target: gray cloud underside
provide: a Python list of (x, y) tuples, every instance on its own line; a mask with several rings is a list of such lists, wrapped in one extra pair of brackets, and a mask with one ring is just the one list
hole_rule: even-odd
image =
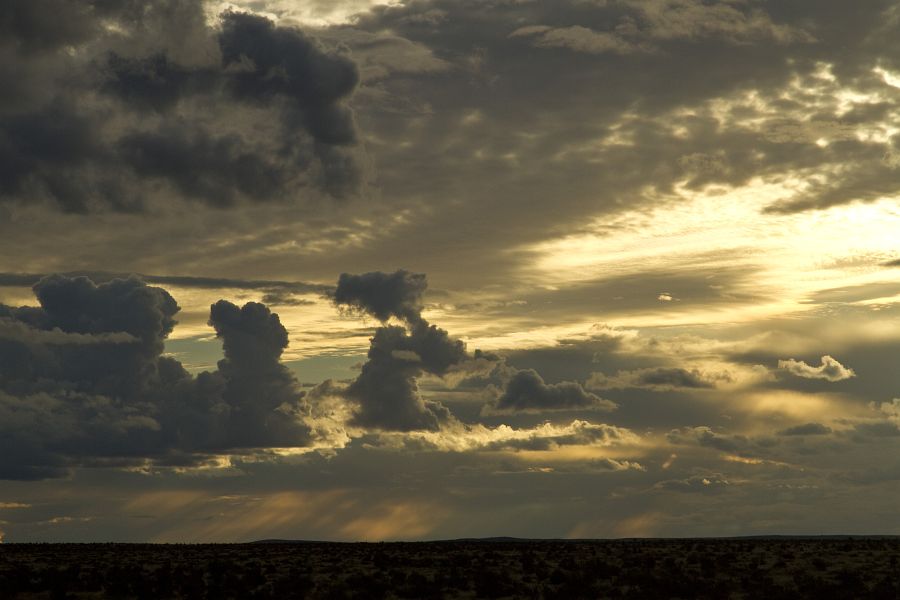
[(441, 376), (468, 358), (464, 342), (451, 338), (446, 331), (429, 324), (421, 315), (423, 305), (422, 296), (427, 286), (426, 276), (401, 270), (394, 273), (371, 272), (358, 275), (342, 274), (333, 295), (335, 305), (367, 313), (383, 322), (393, 317), (404, 322), (405, 327), (385, 325), (375, 331), (367, 357), (356, 380), (350, 384), (344, 394), (359, 405), (353, 420), (355, 424), (370, 428), (404, 431), (421, 429), (436, 430), (452, 416), (440, 403), (425, 401), (419, 394), (416, 380), (425, 373)]
[(148, 199), (172, 196), (225, 208), (241, 201), (265, 202), (286, 197), (297, 199), (296, 189), (321, 188), (338, 197), (356, 190), (362, 179), (352, 148), (357, 140), (355, 118), (346, 103), (360, 81), (354, 61), (295, 28), (278, 26), (261, 16), (226, 11), (215, 28), (207, 24), (203, 3), (190, 0), (142, 2), (10, 0), (0, 10), (4, 33), (0, 49), (0, 80), (8, 90), (0, 107), (0, 200), (22, 205), (46, 201), (66, 212), (84, 213), (100, 210), (142, 211)]
[[(0, 460), (0, 479), (37, 479), (62, 476), (77, 466), (126, 467), (144, 465), (195, 467), (213, 460), (215, 454), (333, 444), (344, 423), (314, 424), (318, 415), (341, 410), (328, 399), (341, 398), (353, 409), (345, 424), (373, 432), (438, 432), (444, 427), (464, 427), (445, 406), (419, 395), (417, 380), (425, 375), (439, 377), (503, 365), (499, 357), (477, 351), (470, 357), (464, 344), (422, 318), (420, 309), (426, 285), (424, 276), (402, 272), (341, 276), (333, 300), (382, 317), (401, 316), (402, 326), (385, 324), (375, 330), (368, 357), (356, 379), (343, 387), (328, 380), (307, 392), (280, 361), (289, 337), (278, 316), (261, 303), (250, 302), (241, 307), (221, 299), (210, 307), (209, 322), (221, 341), (224, 357), (213, 371), (191, 376), (176, 359), (163, 355), (164, 341), (173, 330), (179, 306), (168, 292), (136, 278), (112, 279), (98, 284), (83, 276), (51, 275), (33, 285), (40, 307), (0, 307), (0, 408), (2, 412), (4, 460)], [(546, 385), (533, 370), (514, 374), (496, 409), (509, 411), (607, 409), (614, 406), (570, 382)], [(599, 441), (562, 428), (511, 439), (491, 438), (490, 448), (545, 447)], [(524, 374), (537, 384), (526, 390), (517, 382)], [(608, 427), (579, 422), (586, 433)]]
[(515, 412), (538, 412), (569, 410), (591, 410), (610, 411), (616, 408), (615, 404), (587, 391), (578, 383), (566, 381), (548, 385), (536, 371), (528, 369), (517, 372), (510, 377), (502, 394), (491, 404), (486, 407), (490, 412), (500, 413)]
[(163, 342), (174, 327), (178, 305), (167, 292), (136, 279), (116, 279), (97, 285), (87, 278), (56, 275), (41, 280), (33, 287), (41, 306), (14, 308), (0, 305), (0, 403), (3, 453), (0, 462), (0, 477), (8, 479), (62, 476), (74, 465), (129, 465), (152, 459), (162, 464), (188, 465), (225, 450), (309, 445), (313, 434), (302, 418), (308, 411), (300, 387), (279, 360), (288, 338), (278, 319), (263, 304), (249, 303), (242, 308), (221, 300), (211, 308), (210, 323), (223, 343), (224, 355), (216, 370), (191, 377), (177, 360), (163, 356)]

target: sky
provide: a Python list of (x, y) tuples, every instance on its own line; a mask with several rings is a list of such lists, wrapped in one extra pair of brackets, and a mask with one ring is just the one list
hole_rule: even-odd
[(0, 10), (0, 541), (238, 542), (269, 538), (366, 541), (500, 536), (594, 538), (800, 534), (900, 534), (900, 113), (900, 4), (886, 0), (149, 0), (4, 0)]

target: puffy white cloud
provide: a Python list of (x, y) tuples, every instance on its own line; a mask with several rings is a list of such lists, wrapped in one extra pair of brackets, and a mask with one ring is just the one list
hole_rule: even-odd
[(778, 368), (792, 375), (803, 378), (810, 379), (820, 379), (835, 382), (842, 381), (857, 376), (853, 369), (844, 366), (839, 361), (828, 355), (821, 357), (821, 365), (816, 367), (808, 364), (802, 361), (791, 359), (778, 361)]

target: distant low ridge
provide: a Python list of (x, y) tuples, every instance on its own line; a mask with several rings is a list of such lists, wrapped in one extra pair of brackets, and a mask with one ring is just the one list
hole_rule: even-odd
[(250, 544), (305, 544), (378, 543), (418, 543), (422, 544), (433, 543), (538, 543), (542, 542), (563, 543), (643, 541), (663, 541), (706, 540), (710, 541), (721, 540), (725, 541), (756, 540), (867, 540), (900, 539), (900, 535), (875, 534), (764, 534), (760, 535), (709, 537), (658, 537), (598, 538), (524, 538), (505, 536), (474, 538), (458, 538), (427, 540), (398, 540), (367, 542), (361, 542), (279, 539), (265, 539), (248, 542)]

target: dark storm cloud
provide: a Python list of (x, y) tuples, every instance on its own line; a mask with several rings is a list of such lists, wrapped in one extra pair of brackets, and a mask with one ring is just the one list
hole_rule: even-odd
[(422, 295), (427, 287), (426, 276), (401, 270), (392, 273), (373, 272), (360, 275), (341, 274), (333, 296), (336, 305), (367, 313), (383, 321), (395, 316), (407, 326), (383, 326), (377, 329), (371, 341), (367, 362), (363, 365), (359, 377), (346, 389), (346, 395), (359, 405), (353, 422), (362, 426), (387, 430), (407, 431), (420, 429), (435, 430), (450, 417), (449, 411), (438, 403), (424, 401), (418, 393), (417, 378), (425, 374), (443, 376), (469, 358), (463, 342), (451, 338), (446, 331), (428, 323), (421, 315)]
[(0, 438), (4, 447), (0, 461), (0, 478), (38, 478), (60, 475), (74, 465), (130, 464), (153, 460), (160, 464), (191, 464), (211, 453), (241, 449), (307, 445), (311, 439), (310, 428), (302, 421), (307, 412), (298, 384), (279, 360), (288, 338), (277, 317), (261, 304), (249, 303), (241, 308), (222, 300), (211, 307), (210, 323), (223, 342), (225, 356), (218, 369), (192, 378), (176, 360), (163, 356), (164, 341), (174, 327), (178, 305), (164, 289), (149, 286), (137, 279), (114, 279), (98, 285), (87, 278), (55, 275), (41, 280), (33, 288), (41, 307), (0, 307)]
[(309, 428), (299, 422), (303, 409), (299, 402), (298, 384), (286, 367), (280, 363), (281, 354), (288, 345), (288, 336), (277, 315), (272, 313), (264, 304), (250, 302), (240, 307), (221, 299), (211, 307), (210, 323), (223, 343), (224, 359), (218, 362), (218, 370), (227, 383), (222, 398), (230, 408), (230, 429), (227, 439), (237, 447), (295, 446), (309, 440)]
[(341, 274), (333, 297), (335, 304), (367, 313), (382, 321), (387, 321), (391, 316), (413, 323), (420, 321), (423, 307), (422, 296), (427, 287), (425, 274), (415, 274), (401, 269), (393, 273), (372, 272), (359, 275)]
[(289, 172), (265, 158), (264, 154), (256, 151), (240, 136), (211, 136), (206, 130), (187, 131), (182, 127), (167, 127), (158, 131), (134, 133), (120, 138), (118, 152), (140, 177), (164, 179), (186, 197), (201, 199), (215, 206), (230, 206), (242, 197), (260, 201), (271, 200), (287, 184)]
[(350, 110), (338, 101), (352, 93), (358, 82), (358, 73), (355, 63), (341, 55), (328, 53), (314, 41), (297, 30), (277, 27), (267, 19), (243, 13), (228, 12), (223, 15), (222, 31), (219, 35), (219, 43), (225, 68), (233, 71), (229, 85), (236, 96), (247, 101), (267, 103), (272, 97), (284, 97), (298, 113), (294, 117), (299, 119), (319, 143), (338, 145), (351, 144), (357, 139)]
[(62, 276), (50, 276), (37, 283), (33, 289), (42, 308), (0, 308), (0, 314), (39, 331), (60, 331), (71, 334), (96, 335), (125, 333), (135, 338), (135, 343), (121, 344), (93, 345), (89, 348), (55, 346), (50, 356), (44, 356), (40, 346), (28, 348), (16, 343), (4, 344), (6, 357), (3, 378), (7, 389), (41, 389), (41, 383), (45, 378), (65, 383), (68, 390), (116, 396), (134, 395), (146, 389), (158, 375), (156, 359), (163, 353), (163, 342), (175, 325), (174, 316), (179, 309), (173, 298), (162, 289), (150, 287), (136, 279), (116, 280), (97, 286), (87, 278), (69, 278)]
[(573, 382), (562, 382), (548, 385), (536, 371), (528, 369), (515, 373), (507, 383), (504, 391), (489, 408), (490, 412), (538, 412), (564, 410), (597, 410), (610, 411), (616, 408), (615, 404), (586, 391), (580, 384)]
[(441, 422), (449, 417), (449, 412), (439, 404), (426, 401), (419, 396), (416, 379), (424, 373), (420, 355), (413, 350), (407, 348), (413, 347), (405, 328), (390, 326), (379, 328), (372, 339), (367, 362), (363, 365), (360, 375), (348, 387), (345, 392), (346, 396), (358, 403), (359, 409), (352, 422), (367, 428), (404, 431), (424, 429), (437, 431)]
[(179, 64), (166, 54), (161, 52), (150, 56), (130, 58), (112, 52), (106, 57), (105, 65), (104, 82), (101, 87), (102, 92), (116, 96), (128, 104), (136, 108), (164, 113), (174, 108), (182, 97), (190, 95), (210, 92), (220, 83), (217, 72), (210, 67), (191, 68)]
[(31, 52), (35, 52), (55, 49), (61, 46), (77, 44), (87, 40), (91, 34), (99, 30), (99, 25), (93, 17), (94, 5), (105, 3), (83, 2), (74, 2), (66, 0), (7, 0), (0, 9), (0, 35), (22, 49)]
[(83, 113), (58, 101), (46, 107), (26, 114), (0, 115), (0, 202), (4, 199), (21, 200), (23, 196), (49, 194), (63, 210), (70, 212), (84, 212), (97, 200), (120, 210), (129, 210), (131, 201), (116, 178), (104, 174), (94, 177), (89, 173), (93, 165), (114, 160), (112, 151), (104, 145), (99, 134), (99, 123), (93, 115)]
[(148, 3), (94, 1), (90, 0), (21, 2), (15, 0), (0, 7), (0, 26), (8, 33), (0, 47), (0, 83), (9, 91), (0, 112), (0, 200), (28, 204), (47, 199), (66, 212), (84, 213), (99, 209), (139, 211), (147, 199), (171, 190), (177, 197), (202, 201), (214, 206), (228, 206), (243, 198), (258, 202), (291, 197), (313, 184), (337, 196), (356, 190), (362, 178), (353, 147), (358, 139), (354, 117), (346, 102), (356, 89), (359, 77), (355, 63), (343, 53), (332, 51), (297, 29), (277, 26), (263, 17), (235, 12), (223, 13), (218, 29), (207, 26), (202, 2), (190, 0), (158, 0)]

